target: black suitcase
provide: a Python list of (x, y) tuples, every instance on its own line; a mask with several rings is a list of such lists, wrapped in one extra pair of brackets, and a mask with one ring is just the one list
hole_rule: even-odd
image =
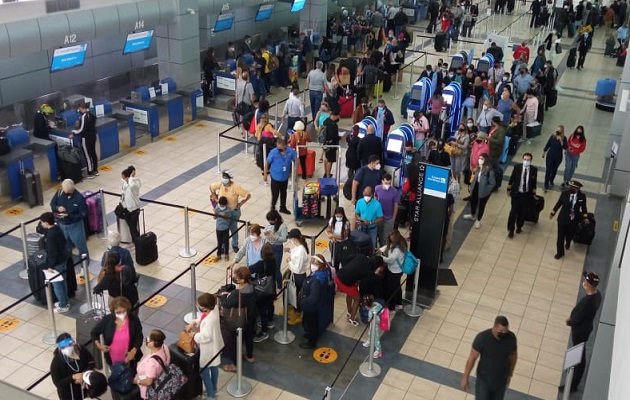
[(82, 181), (82, 172), (80, 163), (75, 163), (59, 158), (58, 161), (59, 173), (62, 180), (69, 179), (73, 180), (73, 182), (78, 183)]
[(185, 353), (174, 343), (169, 346), (171, 359), (171, 363), (179, 367), (188, 379), (187, 383), (182, 387), (175, 398), (176, 399), (185, 400), (194, 399), (202, 394), (202, 381), (199, 374), (200, 370), (199, 359), (200, 355), (198, 350), (192, 355)]
[(515, 136), (509, 136), (507, 139), (509, 140), (508, 149), (508, 155), (515, 155), (517, 151), (518, 145), (518, 140), (519, 140), (518, 136), (514, 135)]
[(27, 203), (31, 208), (37, 205), (43, 205), (43, 194), (40, 175), (39, 172), (25, 168), (21, 170), (20, 179), (20, 183), (22, 191), (22, 195), (23, 201)]
[(580, 221), (576, 230), (573, 241), (580, 244), (590, 245), (594, 239), (595, 233), (596, 223), (593, 213), (588, 213), (587, 217), (589, 221), (588, 225), (582, 221)]
[(28, 281), (30, 289), (35, 299), (40, 303), (47, 306), (46, 293), (45, 288), (41, 288), (45, 285), (45, 278), (43, 268), (47, 268), (46, 261), (46, 254), (45, 250), (39, 250), (29, 255), (27, 269)]
[(502, 168), (498, 165), (497, 165), (493, 167), (493, 169), (495, 176), (495, 186), (493, 190), (493, 191), (497, 191), (501, 187), (503, 179), (504, 172)]
[(453, 26), (451, 30), (451, 40), (456, 43), (457, 42), (459, 38), (460, 32), (458, 27)]
[(577, 49), (576, 47), (572, 47), (569, 51), (569, 52), (566, 63), (566, 67), (570, 69), (571, 69), (575, 68), (577, 59)]
[(44, 237), (37, 233), (28, 233), (26, 239), (27, 251), (27, 255), (29, 256), (40, 250), (44, 248)]
[(538, 222), (541, 211), (544, 209), (545, 201), (543, 197), (534, 195), (532, 200), (529, 205), (527, 212), (525, 216), (525, 221), (536, 223)]
[(133, 385), (131, 391), (127, 393), (123, 394), (117, 392), (112, 389), (110, 389), (111, 394), (113, 400), (141, 400), (140, 394), (140, 390), (138, 385)]
[(99, 322), (96, 312), (90, 311), (89, 313), (76, 319), (76, 339), (77, 343), (84, 347), (93, 357), (95, 361), (95, 368), (101, 370), (102, 370), (103, 366), (101, 353), (91, 341), (91, 331)]
[(135, 244), (136, 254), (136, 262), (140, 265), (147, 265), (157, 260), (158, 258), (157, 236), (152, 232), (146, 232), (146, 227), (144, 215), (144, 210), (142, 209), (143, 230), (144, 232), (137, 240)]
[(545, 102), (546, 102), (545, 106), (549, 108), (554, 107), (557, 103), (557, 99), (558, 93), (556, 89), (551, 89), (549, 93), (546, 97)]
[(437, 52), (442, 52), (447, 50), (448, 46), (448, 36), (446, 32), (437, 32), (435, 36), (434, 43), (434, 47)]

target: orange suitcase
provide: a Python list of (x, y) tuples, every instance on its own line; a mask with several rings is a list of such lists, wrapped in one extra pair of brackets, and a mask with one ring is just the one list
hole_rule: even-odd
[[(306, 161), (307, 177), (311, 178), (314, 174), (315, 169), (316, 151), (312, 150), (307, 150)], [(299, 163), (299, 159), (297, 163), (298, 165), (298, 176), (302, 177), (302, 171), (300, 161)]]

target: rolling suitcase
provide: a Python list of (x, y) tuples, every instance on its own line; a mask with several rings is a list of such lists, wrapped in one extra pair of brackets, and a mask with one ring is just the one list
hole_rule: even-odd
[(27, 252), (28, 256), (29, 256), (40, 250), (44, 248), (44, 237), (37, 233), (29, 233), (26, 238)]
[(348, 118), (352, 116), (355, 106), (355, 100), (356, 100), (354, 95), (345, 95), (339, 97), (339, 101), (340, 109), (339, 116), (342, 118)]
[[(314, 175), (315, 167), (316, 152), (313, 150), (307, 150), (306, 161), (306, 176), (310, 178)], [(298, 175), (302, 177), (302, 172), (301, 165), (298, 161)]]
[(582, 221), (580, 221), (576, 230), (573, 241), (580, 244), (590, 245), (594, 239), (595, 233), (596, 223), (593, 213), (588, 213), (587, 217), (589, 221), (588, 225)]
[(606, 79), (601, 79), (597, 81), (596, 85), (595, 94), (601, 97), (614, 95), (616, 88), (616, 80), (609, 78), (604, 78)]
[(76, 319), (76, 339), (77, 343), (86, 348), (92, 355), (95, 361), (95, 368), (102, 369), (103, 365), (101, 353), (91, 341), (91, 331), (105, 314), (109, 313), (109, 310), (104, 300), (105, 295), (101, 294), (93, 294), (93, 309), (86, 314)]
[(507, 139), (509, 143), (508, 146), (508, 155), (515, 155), (517, 151), (518, 145), (518, 136), (514, 135), (515, 136), (510, 136), (506, 137), (506, 141)]
[(357, 249), (359, 253), (367, 256), (371, 256), (373, 252), (373, 247), (371, 237), (368, 233), (362, 230), (356, 230), (350, 233), (350, 239)]
[(409, 92), (404, 94), (402, 99), (401, 102), (401, 115), (406, 121), (407, 117), (407, 110), (411, 97), (411, 92)]
[(43, 194), (40, 175), (39, 172), (30, 169), (22, 168), (20, 176), (20, 185), (21, 185), (23, 201), (27, 203), (31, 208), (37, 205), (43, 205)]
[(576, 47), (572, 47), (569, 51), (566, 63), (566, 67), (570, 69), (571, 69), (575, 68), (577, 59), (577, 49)]
[[(85, 225), (89, 227), (89, 233), (91, 234), (103, 231), (103, 225), (101, 217), (102, 211), (102, 200), (100, 194), (94, 194), (90, 191), (85, 191), (82, 193), (85, 198), (87, 206), (87, 225)], [(88, 233), (86, 230), (86, 234)]]
[(144, 232), (138, 239), (135, 245), (136, 253), (136, 262), (140, 265), (147, 265), (157, 260), (158, 259), (158, 255), (157, 236), (152, 232), (146, 232), (146, 227), (144, 215), (144, 209), (142, 209), (143, 231)]
[(497, 191), (501, 186), (503, 179), (504, 170), (499, 166), (497, 165), (492, 167), (495, 174), (495, 187), (492, 191)]
[(171, 358), (171, 363), (179, 367), (188, 379), (187, 383), (182, 387), (176, 396), (175, 399), (187, 400), (196, 398), (202, 394), (202, 381), (199, 374), (200, 370), (199, 359), (199, 351), (197, 351), (193, 354), (185, 353), (174, 343), (169, 346)]
[(76, 183), (81, 182), (82, 178), (82, 161), (81, 150), (77, 148), (69, 146), (59, 146), (57, 152), (57, 159), (58, 157), (60, 175), (61, 179), (71, 179)]
[(545, 100), (546, 102), (546, 107), (550, 108), (554, 107), (557, 103), (557, 101), (558, 93), (556, 89), (551, 89)]
[(45, 285), (45, 279), (43, 269), (48, 267), (47, 264), (46, 250), (39, 250), (28, 256), (27, 273), (29, 286), (35, 300), (44, 305), (47, 305), (46, 294), (45, 289), (41, 288)]
[(442, 52), (447, 50), (448, 46), (448, 36), (446, 32), (437, 32), (435, 36), (434, 43), (434, 47), (437, 52)]
[(541, 211), (544, 209), (545, 202), (544, 197), (534, 195), (532, 200), (529, 206), (525, 217), (525, 221), (536, 223), (538, 222)]
[(452, 26), (451, 27), (451, 37), (452, 41), (456, 43), (458, 41), (460, 32), (458, 27)]

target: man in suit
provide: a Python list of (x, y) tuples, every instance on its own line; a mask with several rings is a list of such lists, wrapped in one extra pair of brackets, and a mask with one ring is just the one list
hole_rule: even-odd
[(525, 218), (534, 196), (536, 192), (537, 178), (537, 168), (531, 165), (532, 157), (532, 153), (523, 153), (523, 162), (514, 166), (507, 188), (507, 193), (511, 198), (511, 209), (509, 215), (507, 227), (508, 231), (508, 237), (513, 238), (516, 225), (516, 233), (521, 233)]
[(583, 218), (584, 222), (588, 223), (588, 213), (585, 194), (579, 190), (583, 185), (578, 181), (572, 180), (568, 182), (569, 190), (563, 191), (560, 196), (550, 215), (550, 220), (554, 217), (559, 208), (560, 210), (558, 217), (557, 251), (554, 258), (559, 259), (564, 256), (564, 250), (569, 248), (577, 227), (580, 218)]

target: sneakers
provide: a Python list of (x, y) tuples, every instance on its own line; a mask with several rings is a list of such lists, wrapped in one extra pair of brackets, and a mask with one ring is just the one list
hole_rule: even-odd
[(350, 325), (354, 326), (358, 326), (359, 324), (360, 323), (356, 320), (350, 319), (352, 318), (348, 318), (347, 321)]
[(478, 221), (475, 221), (474, 226), (477, 230), (478, 229), (482, 226), (481, 225), (480, 221), (476, 220)]
[(463, 219), (470, 220), (475, 220), (475, 216), (471, 214), (465, 214), (463, 217)]
[(95, 176), (90, 174), (88, 174), (83, 178), (86, 179), (95, 179)]
[[(272, 322), (268, 322), (267, 324), (267, 328), (269, 329), (273, 329), (275, 328), (275, 324)], [(262, 328), (262, 324), (260, 321), (256, 323), (258, 328)]]
[(263, 342), (263, 341), (268, 339), (269, 337), (268, 333), (266, 332), (261, 332), (253, 338), (253, 342), (256, 343), (258, 343)]
[(56, 312), (54, 313), (65, 313), (69, 311), (70, 310), (70, 306), (69, 304), (65, 307), (55, 307), (54, 311)]
[(99, 172), (96, 170), (91, 174), (95, 176), (100, 176)]
[(363, 347), (368, 348), (370, 344), (369, 341), (364, 341), (362, 344)]
[(373, 354), (373, 358), (376, 359), (382, 358), (382, 353), (377, 350), (375, 350)]
[(289, 215), (292, 213), (286, 208), (281, 208), (280, 207), (279, 212), (285, 214)]

